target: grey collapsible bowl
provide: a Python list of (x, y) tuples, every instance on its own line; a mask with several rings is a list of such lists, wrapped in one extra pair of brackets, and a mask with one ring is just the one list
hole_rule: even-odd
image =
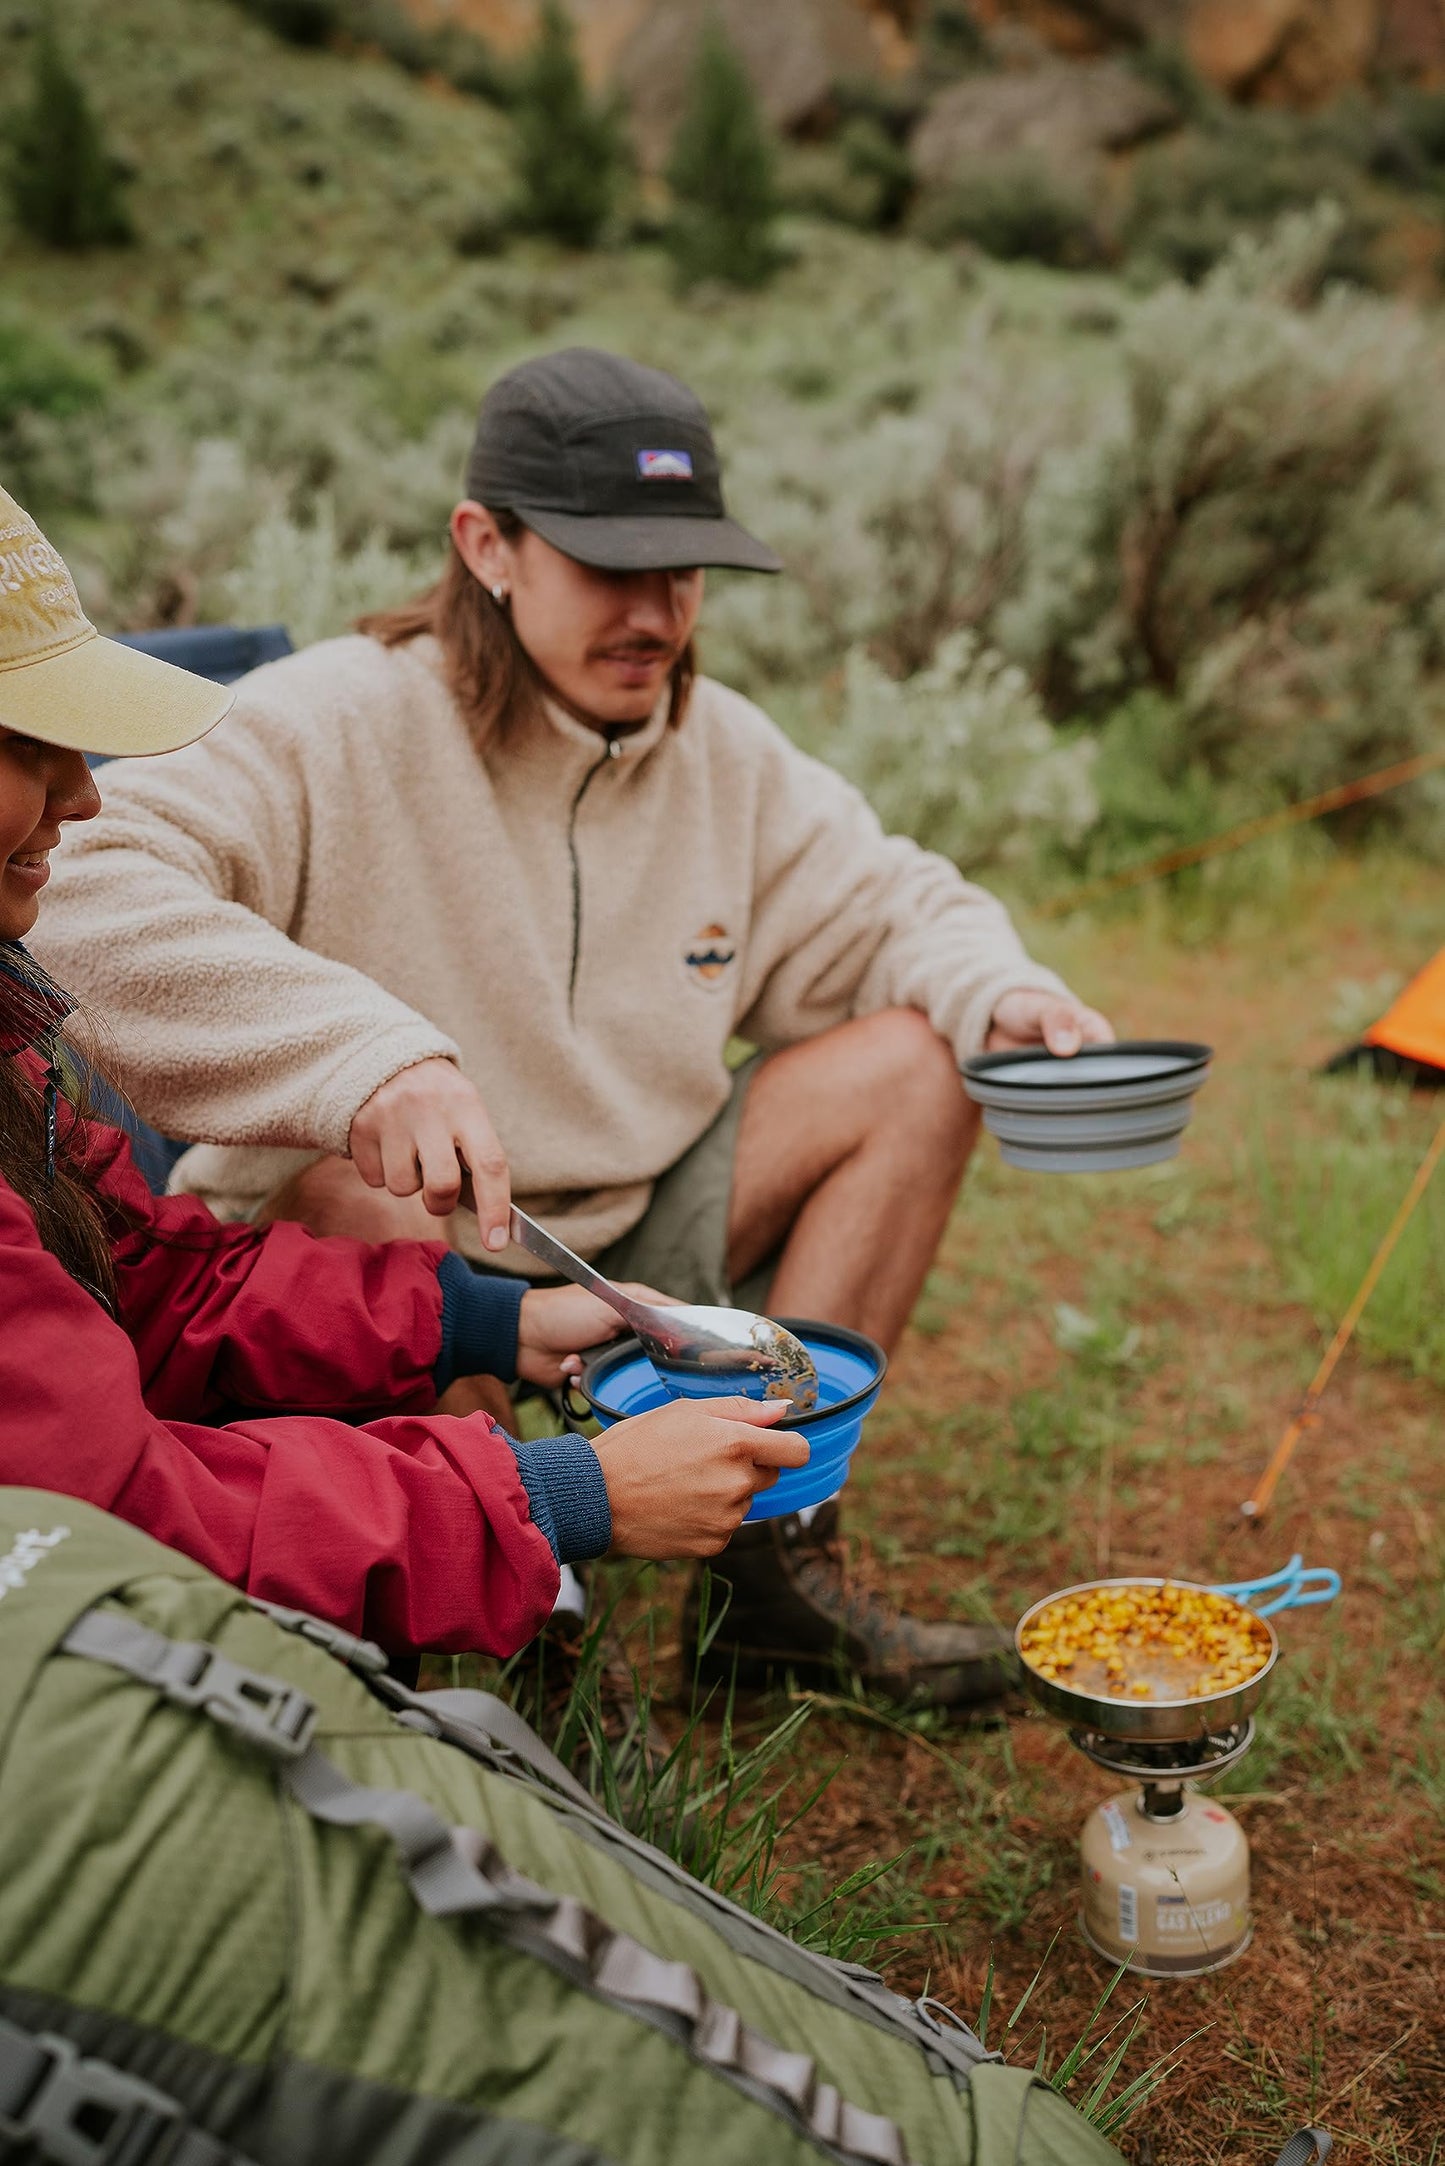
[(1207, 1078), (1213, 1049), (1192, 1041), (1127, 1041), (1110, 1047), (1086, 1047), (1067, 1060), (1042, 1052), (999, 1052), (974, 1057), (962, 1069), (966, 1091), (983, 1109), (985, 1127), (997, 1137), (1005, 1163), (1027, 1170), (1059, 1172), (1114, 1171), (1144, 1166), (1175, 1156), (1191, 1115), (1193, 1096)]

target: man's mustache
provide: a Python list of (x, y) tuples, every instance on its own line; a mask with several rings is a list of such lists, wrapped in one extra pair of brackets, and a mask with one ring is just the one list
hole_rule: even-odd
[(677, 644), (653, 640), (639, 640), (623, 642), (609, 642), (591, 649), (589, 659), (651, 660), (656, 659), (674, 659), (678, 651)]

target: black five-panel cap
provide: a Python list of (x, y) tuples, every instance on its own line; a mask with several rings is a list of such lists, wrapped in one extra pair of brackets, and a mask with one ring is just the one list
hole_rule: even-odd
[(615, 571), (679, 570), (708, 565), (777, 573), (781, 559), (728, 516), (723, 498), (718, 458), (706, 412), (694, 393), (665, 373), (596, 349), (573, 348), (527, 361), (498, 380), (483, 399), (466, 478), (469, 496), (493, 510), (510, 510), (543, 539), (583, 565)]

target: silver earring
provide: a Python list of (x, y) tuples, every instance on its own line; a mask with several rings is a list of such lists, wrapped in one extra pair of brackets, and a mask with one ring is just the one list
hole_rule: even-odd
[(491, 597), (498, 606), (504, 604), (507, 598), (507, 590), (505, 586), (499, 583), (490, 588)]

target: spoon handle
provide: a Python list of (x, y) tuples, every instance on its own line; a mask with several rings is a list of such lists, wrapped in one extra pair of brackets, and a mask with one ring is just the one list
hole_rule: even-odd
[(563, 1277), (591, 1292), (610, 1306), (635, 1328), (651, 1320), (652, 1310), (622, 1292), (514, 1205), (510, 1212), (510, 1231), (513, 1241)]

